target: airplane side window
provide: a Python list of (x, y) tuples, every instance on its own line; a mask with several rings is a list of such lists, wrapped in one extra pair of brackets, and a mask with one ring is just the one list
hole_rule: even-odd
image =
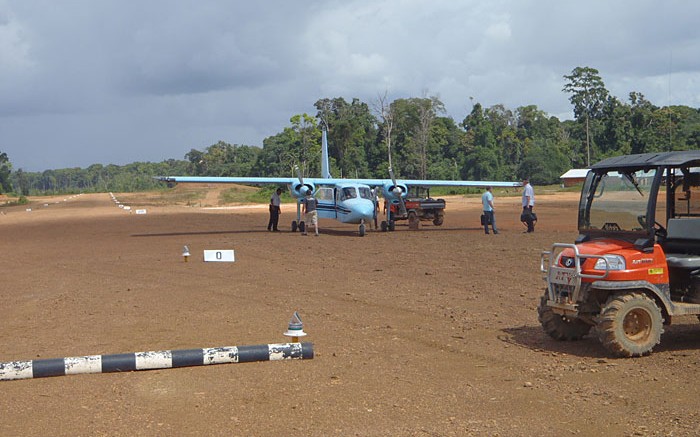
[(319, 200), (333, 200), (333, 194), (332, 189), (326, 188), (322, 188), (317, 191), (316, 198)]

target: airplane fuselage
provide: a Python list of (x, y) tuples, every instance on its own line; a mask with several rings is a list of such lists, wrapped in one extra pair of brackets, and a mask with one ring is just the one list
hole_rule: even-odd
[(315, 192), (315, 197), (318, 201), (317, 209), (319, 218), (325, 218), (337, 220), (343, 223), (359, 224), (373, 220), (375, 216), (375, 204), (369, 186), (363, 184), (349, 183), (337, 184), (331, 187), (321, 187)]

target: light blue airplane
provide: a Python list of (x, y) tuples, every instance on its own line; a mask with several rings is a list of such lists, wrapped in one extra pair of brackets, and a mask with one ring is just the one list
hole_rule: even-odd
[[(389, 169), (391, 179), (366, 179), (332, 178), (329, 169), (328, 147), (325, 129), (322, 136), (322, 178), (303, 178), (297, 168), (298, 177), (223, 177), (159, 176), (155, 178), (170, 183), (232, 183), (258, 185), (287, 185), (291, 195), (297, 199), (297, 219), (291, 223), (291, 231), (304, 230), (305, 225), (301, 218), (301, 202), (310, 190), (318, 201), (318, 217), (337, 220), (342, 223), (359, 224), (359, 236), (365, 236), (366, 223), (376, 219), (377, 208), (375, 192), (380, 189), (386, 202), (398, 202), (400, 206), (404, 206), (404, 200), (408, 192), (408, 187), (433, 187), (437, 186), (454, 187), (517, 187), (522, 185), (518, 182), (430, 180), (398, 180), (394, 178), (393, 171)], [(386, 223), (382, 223), (382, 228), (392, 228), (391, 208), (386, 208)]]

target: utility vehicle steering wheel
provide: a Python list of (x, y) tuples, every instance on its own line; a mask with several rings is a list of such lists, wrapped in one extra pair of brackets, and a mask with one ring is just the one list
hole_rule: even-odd
[[(667, 234), (667, 230), (659, 222), (655, 221), (653, 227), (655, 236), (662, 238), (666, 238)], [(646, 229), (647, 224), (646, 223), (646, 215), (640, 215), (636, 217), (638, 221), (642, 227), (642, 228)]]
[(654, 224), (654, 232), (657, 237), (664, 239), (667, 237), (667, 230), (659, 223), (655, 221)]

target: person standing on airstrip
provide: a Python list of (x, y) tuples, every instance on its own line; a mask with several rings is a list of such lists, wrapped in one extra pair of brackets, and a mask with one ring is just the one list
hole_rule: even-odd
[(273, 231), (277, 232), (278, 228), (279, 216), (281, 212), (281, 201), (280, 196), (282, 192), (281, 188), (278, 188), (275, 193), (273, 193), (270, 200), (269, 209), (270, 216), (269, 221), (267, 228), (268, 231)]
[(318, 224), (317, 207), (318, 203), (317, 199), (314, 198), (311, 190), (307, 190), (306, 197), (302, 200), (303, 212), (305, 219), (305, 226), (302, 235), (307, 235), (308, 227), (313, 224), (315, 231), (315, 235), (319, 237)]
[(494, 197), (492, 193), (492, 187), (488, 186), (482, 196), (483, 211), (484, 217), (484, 226), (485, 234), (489, 235), (489, 225), (490, 223), (494, 234), (498, 234), (499, 233), (496, 226), (495, 218), (494, 205), (493, 201)]
[(528, 177), (523, 179), (523, 187), (522, 201), (523, 211), (521, 215), (521, 221), (527, 225), (527, 229), (524, 233), (530, 233), (534, 232), (534, 223), (536, 219), (533, 212), (533, 208), (535, 203), (534, 188), (530, 185)]

